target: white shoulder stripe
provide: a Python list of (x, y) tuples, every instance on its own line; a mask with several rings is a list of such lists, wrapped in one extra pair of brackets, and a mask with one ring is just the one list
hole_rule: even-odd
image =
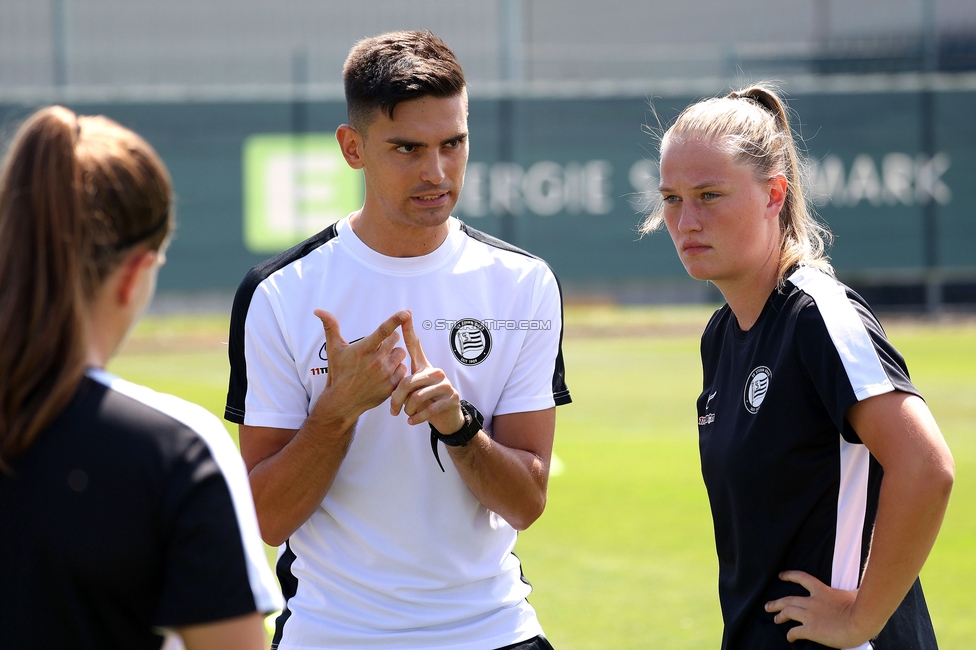
[(787, 279), (809, 295), (815, 302), (825, 323), (829, 335), (841, 359), (858, 401), (895, 390), (884, 369), (864, 324), (846, 295), (844, 287), (832, 278), (818, 270), (808, 267), (802, 267)]
[(242, 459), (220, 420), (204, 408), (171, 395), (160, 393), (146, 387), (129, 382), (101, 369), (89, 369), (87, 374), (93, 379), (119, 393), (125, 395), (182, 423), (199, 435), (207, 445), (212, 456), (223, 474), (232, 498), (245, 556), (248, 578), (258, 612), (269, 613), (279, 610), (283, 607), (279, 588), (268, 564), (260, 537), (253, 499)]

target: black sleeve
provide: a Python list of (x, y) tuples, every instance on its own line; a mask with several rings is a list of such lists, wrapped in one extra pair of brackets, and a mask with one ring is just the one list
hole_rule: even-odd
[(245, 555), (230, 491), (220, 469), (203, 440), (190, 433), (191, 438), (171, 471), (163, 504), (164, 571), (159, 605), (153, 618), (153, 625), (168, 628), (218, 621), (258, 611), (250, 586)]

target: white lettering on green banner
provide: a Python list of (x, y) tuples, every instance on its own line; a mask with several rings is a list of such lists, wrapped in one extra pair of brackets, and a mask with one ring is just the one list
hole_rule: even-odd
[(347, 166), (333, 134), (258, 134), (248, 137), (243, 148), (243, 174), (244, 196), (243, 235), (245, 246), (250, 252), (262, 254), (279, 252), (313, 235), (362, 206), (364, 189), (362, 173)]

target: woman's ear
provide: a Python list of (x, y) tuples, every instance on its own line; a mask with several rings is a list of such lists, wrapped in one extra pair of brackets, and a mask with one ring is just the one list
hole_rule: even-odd
[(768, 199), (766, 210), (766, 217), (777, 219), (786, 201), (788, 183), (785, 174), (777, 174), (769, 179), (767, 183)]
[(152, 250), (145, 250), (132, 253), (119, 267), (119, 277), (115, 292), (117, 301), (120, 306), (127, 307), (132, 303), (144, 274), (150, 272), (159, 252)]

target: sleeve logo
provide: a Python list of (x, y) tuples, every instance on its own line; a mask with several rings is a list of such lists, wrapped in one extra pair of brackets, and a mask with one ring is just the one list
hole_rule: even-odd
[(754, 369), (751, 373), (746, 383), (744, 393), (744, 404), (747, 410), (753, 414), (757, 413), (765, 398), (769, 388), (771, 379), (771, 372), (769, 367), (761, 366)]
[(468, 366), (478, 365), (486, 359), (490, 352), (492, 343), (489, 329), (480, 321), (472, 318), (465, 318), (457, 321), (450, 332), (450, 345), (455, 358), (462, 364)]

